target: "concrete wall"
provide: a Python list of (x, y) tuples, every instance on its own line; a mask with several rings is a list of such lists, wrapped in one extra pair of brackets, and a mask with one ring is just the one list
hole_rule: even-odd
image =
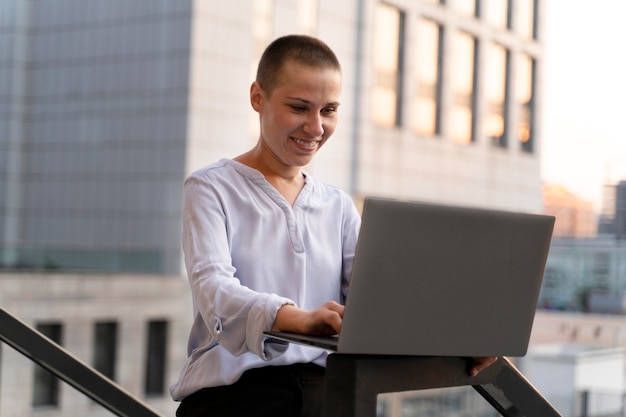
[[(114, 321), (118, 323), (118, 338), (116, 372), (115, 382), (135, 396), (166, 415), (173, 415), (176, 405), (169, 396), (167, 387), (176, 380), (186, 357), (186, 342), (192, 314), (192, 307), (186, 281), (182, 277), (105, 275), (11, 274), (0, 274), (0, 305), (8, 312), (31, 326), (48, 323), (62, 324), (62, 346), (84, 363), (93, 364), (93, 338), (94, 324), (99, 321)], [(2, 343), (0, 359), (0, 416), (23, 417), (33, 415), (32, 402), (34, 363), (8, 346)], [(147, 327), (150, 320), (163, 320), (167, 322), (168, 334), (167, 339), (166, 390), (162, 396), (145, 398), (144, 383), (146, 355)], [(70, 386), (62, 383), (59, 408), (38, 411), (37, 415), (70, 417), (107, 416), (112, 415)]]

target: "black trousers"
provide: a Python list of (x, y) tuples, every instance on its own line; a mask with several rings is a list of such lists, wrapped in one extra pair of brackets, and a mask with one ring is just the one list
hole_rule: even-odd
[(310, 363), (284, 366), (269, 366), (246, 371), (239, 380), (232, 385), (206, 388), (196, 392), (183, 399), (176, 413), (176, 417), (321, 417), (324, 397), (324, 382), (325, 368)]

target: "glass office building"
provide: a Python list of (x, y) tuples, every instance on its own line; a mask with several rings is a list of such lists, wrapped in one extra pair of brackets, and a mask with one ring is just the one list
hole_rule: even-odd
[(246, 96), (258, 57), (266, 44), (283, 33), (302, 32), (320, 36), (336, 50), (344, 66), (344, 89), (339, 130), (310, 169), (314, 175), (349, 190), (357, 199), (369, 194), (528, 210), (540, 209), (538, 94), (541, 53), (536, 4), (533, 0), (507, 1), (499, 0), (434, 2), (358, 1), (333, 4), (323, 1), (245, 1), (240, 8), (209, 1), (32, 1), (6, 0), (1, 4), (0, 95), (0, 161), (0, 266), (15, 269), (82, 270), (168, 274), (180, 272), (179, 222), (182, 179), (190, 172), (221, 157), (232, 157), (255, 142), (256, 129)]
[[(182, 182), (189, 173), (220, 158), (236, 156), (256, 143), (258, 121), (248, 102), (248, 90), (261, 52), (275, 37), (293, 32), (319, 36), (335, 50), (344, 68), (339, 128), (308, 169), (312, 175), (347, 190), (358, 204), (368, 195), (528, 211), (541, 211), (540, 155), (541, 67), (542, 63), (541, 4), (540, 0), (346, 0), (170, 0), (4, 0), (0, 1), (0, 287), (0, 302), (28, 322), (54, 332), (67, 349), (98, 365), (138, 395), (161, 396), (161, 405), (170, 415), (172, 406), (162, 388), (175, 378), (185, 356), (185, 341), (191, 308), (181, 266), (180, 229)], [(77, 415), (92, 415), (88, 401), (70, 399), (70, 394), (38, 388), (36, 402), (17, 393), (33, 391), (30, 379), (14, 384), (1, 377), (0, 404), (0, 415), (25, 416), (42, 402), (60, 410), (58, 415), (73, 416), (68, 408), (73, 405)], [(16, 369), (7, 348), (0, 357), (0, 374), (6, 375)], [(160, 352), (167, 362), (148, 366), (146, 349)], [(113, 337), (116, 343), (94, 349), (94, 341)], [(144, 383), (145, 368), (159, 378)]]
[(179, 251), (180, 183), (184, 174), (190, 46), (191, 5), (189, 1), (162, 2), (130, 1), (87, 1), (4, 1), (0, 6), (2, 45), (0, 49), (0, 93), (3, 98), (0, 116), (2, 167), (0, 171), (0, 207), (1, 265), (8, 268), (60, 270), (90, 270), (165, 273), (179, 272)]

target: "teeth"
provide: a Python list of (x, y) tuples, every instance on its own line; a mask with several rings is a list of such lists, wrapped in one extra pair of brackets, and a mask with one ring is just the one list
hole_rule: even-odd
[(296, 138), (292, 138), (295, 142), (302, 146), (311, 148), (315, 147), (317, 142), (315, 141), (306, 141)]

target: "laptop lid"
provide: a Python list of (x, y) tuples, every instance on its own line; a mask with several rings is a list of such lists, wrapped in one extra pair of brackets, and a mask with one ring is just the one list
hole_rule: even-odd
[(341, 332), (338, 339), (285, 333), (269, 335), (285, 341), (307, 344), (344, 353), (361, 354), (460, 356), (522, 356), (526, 353), (554, 224), (554, 217), (550, 216), (413, 202), (367, 197), (364, 204), (363, 218)]

